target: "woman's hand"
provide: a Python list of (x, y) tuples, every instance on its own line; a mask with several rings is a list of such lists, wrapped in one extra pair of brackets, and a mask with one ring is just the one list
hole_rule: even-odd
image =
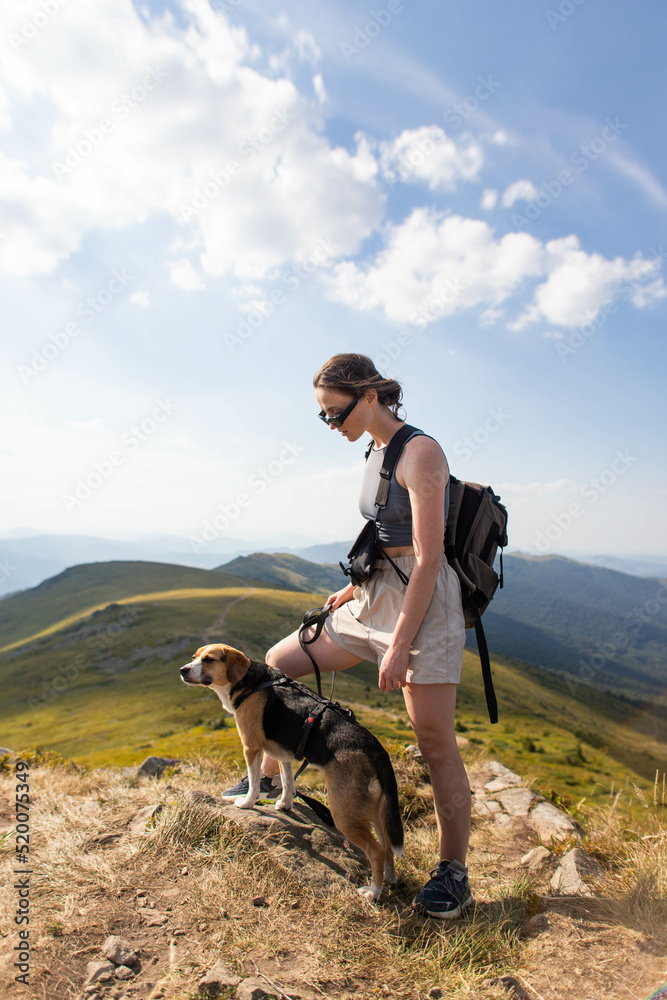
[(406, 677), (409, 666), (409, 659), (410, 651), (409, 647), (397, 647), (389, 646), (380, 663), (378, 687), (382, 690), (387, 691), (400, 690), (406, 683)]
[(351, 600), (353, 596), (355, 585), (351, 583), (341, 590), (330, 595), (325, 602), (326, 605), (330, 605), (332, 610), (335, 610), (343, 604)]

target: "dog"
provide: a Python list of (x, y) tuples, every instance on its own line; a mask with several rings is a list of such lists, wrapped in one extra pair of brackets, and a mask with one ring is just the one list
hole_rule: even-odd
[[(248, 810), (258, 801), (261, 759), (263, 750), (279, 762), (283, 790), (275, 805), (276, 810), (290, 811), (296, 791), (292, 765), (299, 743), (303, 744), (304, 722), (313, 719), (302, 754), (323, 772), (332, 816), (338, 830), (365, 853), (371, 868), (371, 884), (357, 889), (361, 896), (375, 902), (381, 895), (383, 880), (395, 885), (394, 855), (400, 859), (403, 848), (403, 830), (399, 806), (396, 780), (389, 756), (376, 737), (339, 708), (317, 696), (304, 685), (287, 677), (279, 670), (247, 656), (241, 651), (225, 644), (216, 643), (199, 647), (191, 661), (180, 668), (181, 679), (188, 685), (212, 687), (229, 713), (233, 714), (242, 744), (249, 777), (249, 793), (235, 799), (235, 806)], [(373, 828), (381, 843), (372, 835)]]

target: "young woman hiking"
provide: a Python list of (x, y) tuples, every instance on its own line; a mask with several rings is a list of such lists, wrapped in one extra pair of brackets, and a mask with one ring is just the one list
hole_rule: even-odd
[[(446, 458), (436, 440), (418, 433), (408, 438), (393, 473), (379, 534), (384, 551), (410, 580), (406, 587), (389, 560), (380, 559), (371, 578), (359, 587), (349, 584), (326, 600), (333, 608), (318, 639), (310, 647), (321, 671), (344, 670), (364, 660), (378, 661), (380, 688), (385, 691), (402, 690), (411, 725), (430, 772), (440, 844), (439, 863), (414, 903), (433, 917), (454, 918), (472, 901), (465, 864), (470, 828), (471, 795), (466, 772), (456, 743), (454, 727), (456, 687), (460, 679), (465, 632), (459, 579), (443, 555), (449, 472)], [(313, 382), (322, 420), (352, 443), (369, 433), (374, 442), (364, 472), (360, 506), (365, 518), (375, 518), (374, 501), (385, 448), (404, 422), (396, 416), (403, 394), (398, 382), (381, 377), (370, 359), (360, 354), (339, 354), (328, 360), (316, 374)], [(298, 630), (270, 648), (265, 661), (296, 679), (312, 672), (312, 663), (299, 644)], [(277, 794), (272, 788), (279, 765), (265, 757), (262, 791)], [(224, 795), (243, 794), (243, 782)]]

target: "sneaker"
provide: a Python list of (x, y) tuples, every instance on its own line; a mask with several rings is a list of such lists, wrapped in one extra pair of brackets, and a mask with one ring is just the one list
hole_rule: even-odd
[[(279, 774), (272, 778), (262, 774), (260, 777), (260, 800), (265, 799), (276, 800), (281, 794), (282, 788)], [(249, 777), (246, 775), (233, 787), (226, 790), (221, 793), (221, 799), (233, 799), (238, 796), (247, 795), (249, 788)]]
[(454, 918), (459, 917), (464, 909), (474, 902), (468, 883), (467, 868), (456, 860), (445, 860), (441, 861), (436, 869), (431, 872), (431, 878), (413, 901), (413, 905), (424, 911), (430, 916), (441, 918)]

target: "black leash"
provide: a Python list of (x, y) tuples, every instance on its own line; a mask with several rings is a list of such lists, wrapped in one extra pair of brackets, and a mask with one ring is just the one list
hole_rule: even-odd
[[(298, 636), (301, 647), (310, 659), (314, 669), (318, 692), (322, 698), (321, 677), (319, 668), (315, 660), (310, 651), (307, 647), (318, 639), (322, 632), (326, 619), (331, 612), (331, 605), (327, 605), (322, 608), (313, 608), (306, 612), (299, 628)], [(310, 639), (304, 639), (303, 633), (306, 629), (315, 625), (315, 631), (313, 635)], [(333, 672), (330, 699), (332, 701), (335, 682), (336, 672)]]

